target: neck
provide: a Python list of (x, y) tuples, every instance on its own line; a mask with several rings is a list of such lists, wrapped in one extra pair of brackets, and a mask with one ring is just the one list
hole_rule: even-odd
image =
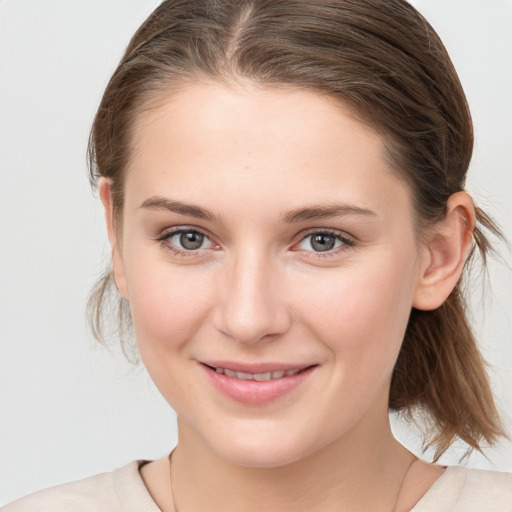
[(341, 439), (297, 461), (277, 467), (248, 467), (233, 463), (219, 456), (187, 425), (179, 422), (179, 443), (173, 454), (173, 485), (178, 512), (188, 511), (231, 512), (242, 510), (246, 512), (268, 510), (283, 512), (302, 510), (326, 512), (330, 511), (351, 510), (379, 512), (392, 512), (403, 477), (412, 457), (393, 437), (386, 417), (377, 430), (373, 422), (371, 431), (359, 425)]

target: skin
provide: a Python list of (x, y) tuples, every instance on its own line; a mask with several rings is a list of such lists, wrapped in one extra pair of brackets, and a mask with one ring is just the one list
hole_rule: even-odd
[[(103, 179), (99, 185), (112, 246), (116, 283), (120, 292), (130, 301), (135, 332), (142, 360), (161, 393), (177, 412), (179, 441), (173, 457), (173, 483), (178, 509), (190, 512), (202, 510), (257, 510), (392, 511), (402, 480), (413, 457), (392, 436), (388, 419), (388, 395), (391, 376), (412, 307), (432, 310), (444, 301), (457, 282), (471, 242), (474, 212), (470, 197), (462, 192), (450, 197), (447, 216), (420, 240), (414, 226), (410, 189), (387, 165), (381, 140), (345, 106), (309, 91), (248, 87), (229, 88), (212, 83), (196, 83), (173, 93), (155, 108), (140, 115), (134, 127), (134, 144), (126, 181), (122, 221), (113, 217), (109, 182)], [(218, 392), (211, 384), (200, 362), (214, 360), (316, 366), (299, 387), (271, 402), (258, 405), (239, 403)], [(413, 466), (404, 483), (397, 510), (409, 510), (442, 472), (441, 468), (421, 462)], [(141, 473), (152, 496), (163, 511), (173, 510), (167, 460), (147, 464)], [(177, 227), (205, 234), (203, 245), (196, 252), (180, 247), (180, 236), (169, 232)], [(291, 223), (284, 220), (288, 212), (343, 204), (343, 211), (306, 219), (304, 214)], [(318, 252), (312, 244), (311, 233), (341, 237), (330, 251)], [(211, 218), (199, 218), (190, 208), (174, 211), (161, 205), (171, 202), (192, 205), (212, 213)]]

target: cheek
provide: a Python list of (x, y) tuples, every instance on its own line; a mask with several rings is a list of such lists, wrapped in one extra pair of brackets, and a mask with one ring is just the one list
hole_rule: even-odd
[(197, 332), (204, 327), (211, 302), (211, 289), (205, 281), (206, 276), (198, 275), (186, 267), (172, 267), (164, 262), (149, 264), (150, 259), (139, 258), (146, 263), (140, 266), (134, 265), (126, 275), (130, 293), (130, 305), (135, 336), (141, 359), (151, 378), (166, 400), (177, 410), (187, 410), (186, 404), (200, 399), (192, 387), (186, 385), (188, 372), (192, 369), (193, 363), (190, 356), (195, 346), (189, 341), (199, 337)]
[(383, 254), (366, 264), (340, 269), (331, 279), (307, 283), (308, 292), (302, 303), (303, 316), (308, 319), (308, 325), (334, 354), (338, 364), (346, 365), (348, 373), (356, 372), (360, 377), (363, 373), (387, 374), (391, 371), (401, 346), (411, 309), (415, 274), (415, 267), (404, 258), (402, 262), (391, 254)]
[(185, 266), (172, 266), (165, 262), (142, 256), (133, 260), (133, 265), (128, 266), (127, 278), (132, 316), (137, 342), (143, 358), (149, 351), (157, 357), (169, 350), (181, 348), (200, 328), (209, 310), (211, 288), (208, 284), (208, 273)]

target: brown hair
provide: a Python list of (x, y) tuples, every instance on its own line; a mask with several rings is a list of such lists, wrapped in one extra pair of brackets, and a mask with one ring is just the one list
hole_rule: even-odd
[[(115, 215), (119, 219), (123, 202), (123, 178), (130, 157), (131, 129), (138, 114), (168, 93), (171, 87), (202, 78), (225, 82), (241, 80), (263, 85), (282, 85), (314, 90), (338, 99), (351, 106), (362, 120), (382, 135), (392, 167), (410, 184), (419, 228), (443, 219), (449, 195), (463, 189), (473, 145), (472, 123), (464, 93), (448, 54), (434, 30), (412, 6), (401, 0), (175, 0), (163, 2), (136, 32), (106, 89), (93, 124), (89, 148), (92, 182), (101, 176), (111, 179)], [(431, 417), (432, 427), (425, 437), (425, 444), (436, 448), (436, 460), (457, 437), (478, 450), (484, 440), (492, 444), (502, 432), (482, 359), (466, 317), (460, 282), (442, 306), (434, 311), (413, 310), (392, 378), (389, 403), (390, 409), (411, 414), (421, 409)], [(93, 332), (98, 339), (105, 339), (105, 328), (113, 307), (117, 309), (122, 330), (128, 332), (130, 317), (126, 301), (119, 296), (117, 306), (108, 298), (113, 276), (108, 271), (91, 296), (90, 311)], [(490, 218), (477, 208), (477, 224), (474, 231), (475, 246), (484, 258), (492, 248), (481, 227), (498, 236), (500, 232)]]

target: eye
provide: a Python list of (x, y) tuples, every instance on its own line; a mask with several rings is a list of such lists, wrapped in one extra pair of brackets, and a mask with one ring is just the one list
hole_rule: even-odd
[(194, 229), (178, 228), (166, 232), (160, 239), (165, 245), (176, 252), (192, 252), (210, 248), (213, 247), (213, 242), (204, 234)]
[(304, 237), (301, 242), (297, 246), (299, 250), (310, 251), (321, 253), (325, 253), (333, 251), (347, 245), (348, 246), (354, 245), (353, 241), (337, 232), (320, 231), (311, 233)]

